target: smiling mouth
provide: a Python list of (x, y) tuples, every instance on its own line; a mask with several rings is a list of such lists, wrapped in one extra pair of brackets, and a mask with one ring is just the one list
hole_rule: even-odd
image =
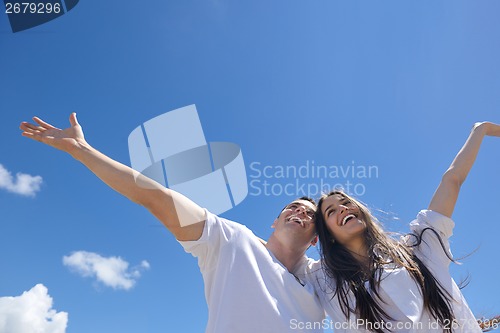
[(350, 215), (345, 216), (342, 221), (341, 224), (341, 226), (343, 226), (352, 219), (357, 217), (353, 214), (348, 214)]
[(303, 227), (305, 226), (303, 221), (299, 218), (297, 216), (293, 216), (289, 218), (288, 221), (294, 222), (299, 224)]

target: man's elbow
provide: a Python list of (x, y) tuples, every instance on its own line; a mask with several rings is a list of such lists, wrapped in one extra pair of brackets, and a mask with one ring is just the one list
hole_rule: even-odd
[(151, 211), (157, 210), (159, 206), (165, 208), (165, 202), (169, 199), (166, 193), (160, 189), (142, 189), (137, 191), (132, 201), (142, 206)]

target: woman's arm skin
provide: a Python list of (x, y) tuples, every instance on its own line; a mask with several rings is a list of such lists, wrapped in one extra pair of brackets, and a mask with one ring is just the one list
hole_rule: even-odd
[(461, 186), (465, 180), (475, 161), (484, 136), (495, 136), (500, 137), (500, 125), (489, 122), (475, 123), (467, 140), (457, 155), (448, 169), (444, 174), (440, 183), (430, 202), (428, 209), (435, 211), (451, 218), (456, 203)]
[(205, 213), (202, 208), (181, 194), (166, 188), (129, 167), (114, 160), (103, 154), (88, 144), (84, 137), (83, 131), (76, 118), (76, 113), (71, 113), (70, 118), (70, 127), (63, 130), (57, 128), (36, 117), (32, 118), (36, 125), (25, 122), (21, 123), (20, 127), (23, 131), (22, 135), (68, 153), (74, 158), (82, 163), (106, 184), (132, 201), (145, 207), (165, 225), (174, 235), (179, 240), (196, 240), (200, 238), (204, 228)]

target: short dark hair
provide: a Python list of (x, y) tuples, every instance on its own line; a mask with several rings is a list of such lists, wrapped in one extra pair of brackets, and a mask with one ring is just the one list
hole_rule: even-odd
[(301, 200), (306, 201), (307, 201), (311, 202), (316, 208), (317, 206), (317, 204), (315, 200), (311, 198), (306, 196), (303, 196), (293, 201)]
[[(298, 200), (307, 201), (313, 204), (314, 207), (317, 207), (317, 204), (315, 200), (311, 198), (306, 196), (304, 196), (297, 198), (290, 202), (300, 201)], [(289, 203), (283, 207), (280, 211), (278, 215), (278, 218), (281, 213), (282, 212), (291, 204)]]

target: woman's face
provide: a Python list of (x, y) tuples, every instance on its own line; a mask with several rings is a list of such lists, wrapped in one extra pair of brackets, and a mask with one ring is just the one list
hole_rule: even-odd
[(324, 199), (320, 209), (322, 213), (328, 229), (336, 241), (343, 245), (347, 245), (351, 241), (358, 239), (363, 236), (366, 225), (363, 214), (357, 205), (341, 194), (335, 194)]

